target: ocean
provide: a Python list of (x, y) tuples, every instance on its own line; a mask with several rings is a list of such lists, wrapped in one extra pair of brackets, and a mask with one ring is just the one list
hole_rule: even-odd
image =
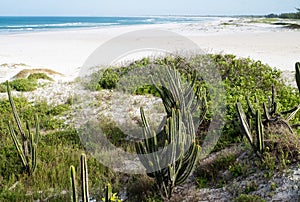
[(111, 26), (124, 26), (150, 24), (158, 24), (181, 23), (197, 23), (213, 21), (219, 18), (215, 17), (208, 17), (186, 16), (162, 16), (140, 17), (23, 17), (15, 16), (17, 17), (10, 16), (8, 17), (0, 16), (0, 34), (21, 33), (27, 32), (46, 31), (51, 31), (67, 29), (88, 29), (104, 27)]

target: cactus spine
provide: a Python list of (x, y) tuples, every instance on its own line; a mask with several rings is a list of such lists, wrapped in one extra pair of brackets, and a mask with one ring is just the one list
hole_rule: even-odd
[(11, 93), (8, 81), (6, 82), (7, 88), (8, 96), (15, 122), (17, 123), (17, 127), (21, 136), (22, 141), (22, 145), (18, 140), (16, 132), (10, 120), (8, 123), (9, 130), (15, 146), (20, 157), (23, 165), (28, 175), (32, 175), (36, 169), (37, 165), (37, 148), (39, 140), (39, 135), (40, 135), (38, 119), (37, 114), (35, 117), (35, 134), (31, 133), (30, 128), (28, 121), (26, 123), (26, 133), (23, 127), (21, 121), (16, 109)]

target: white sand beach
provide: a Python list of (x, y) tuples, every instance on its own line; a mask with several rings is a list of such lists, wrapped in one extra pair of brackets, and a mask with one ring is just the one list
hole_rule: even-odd
[(58, 31), (0, 35), (0, 82), (9, 79), (21, 70), (25, 68), (45, 68), (54, 70), (65, 75), (65, 80), (69, 80), (75, 78), (78, 74), (80, 68), (88, 57), (98, 47), (105, 42), (123, 33), (145, 29), (163, 29), (174, 32), (190, 39), (206, 52), (211, 53), (225, 53), (234, 54), (240, 57), (249, 57), (256, 60), (259, 60), (281, 70), (293, 71), (295, 62), (300, 60), (300, 30), (296, 30), (286, 29), (278, 26), (258, 23), (243, 23), (237, 24), (233, 22), (242, 20), (229, 18), (220, 21), (203, 24), (181, 24), (147, 25), (140, 25), (79, 30), (72, 30)]

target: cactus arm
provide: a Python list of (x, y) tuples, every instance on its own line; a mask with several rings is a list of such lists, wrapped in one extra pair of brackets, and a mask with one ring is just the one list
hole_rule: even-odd
[(188, 88), (186, 89), (185, 94), (184, 96), (186, 100), (191, 100), (194, 98), (190, 95), (192, 95), (194, 86), (195, 86), (196, 78), (197, 78), (196, 71), (193, 71), (192, 80), (192, 81)]
[[(32, 154), (33, 152), (33, 144), (34, 144), (33, 140), (33, 136), (30, 130), (30, 128), (28, 120), (26, 120), (26, 127), (28, 134), (26, 139), (29, 139), (28, 150), (31, 151), (27, 153), (30, 154), (28, 153)], [(29, 158), (30, 160), (29, 156), (26, 156), (28, 162), (29, 162)]]
[(9, 120), (8, 124), (10, 132), (12, 138), (18, 153), (18, 154), (20, 157), (22, 161), (22, 163), (27, 170), (28, 164), (28, 163), (23, 150), (17, 138), (14, 130), (12, 126), (10, 121)]
[(256, 127), (257, 143), (257, 150), (261, 153), (263, 153), (264, 149), (264, 136), (262, 123), (261, 118), (261, 116), (258, 110), (256, 112)]
[(295, 65), (295, 69), (296, 73), (295, 78), (296, 76), (296, 81), (299, 92), (300, 94), (300, 62), (297, 62)]
[(272, 101), (271, 99), (272, 106), (275, 102), (275, 88), (273, 84), (271, 88), (272, 90)]
[[(21, 134), (23, 142), (24, 141), (26, 141), (26, 136), (24, 131), (22, 127), (20, 119), (16, 109), (16, 107), (13, 100), (10, 89), (9, 84), (8, 80), (7, 82), (6, 80), (7, 90), (9, 100), (12, 110), (13, 115), (16, 122), (19, 130)], [(25, 152), (27, 151), (26, 150), (24, 150), (25, 154), (26, 157), (29, 154)]]
[(113, 194), (112, 193), (112, 189), (110, 183), (108, 183), (105, 190), (105, 200), (103, 201), (108, 202), (112, 201), (110, 199), (112, 198)]
[(284, 115), (294, 112), (296, 110), (298, 110), (299, 106), (299, 105), (289, 110), (282, 112), (279, 113), (283, 115)]
[(30, 171), (32, 175), (36, 169), (37, 165), (37, 146), (34, 142), (34, 145), (32, 147), (31, 159), (32, 157), (31, 162), (32, 160), (31, 167)]
[[(201, 102), (201, 111), (202, 113), (200, 114), (199, 121), (199, 125), (203, 124), (201, 123), (203, 122), (208, 110), (208, 108), (206, 96), (206, 91), (204, 91), (203, 94), (202, 98), (200, 102)], [(196, 109), (192, 109), (191, 112), (192, 113), (194, 113), (192, 112), (196, 110)]]
[(249, 100), (249, 96), (246, 96), (246, 100), (248, 107), (248, 111), (250, 111), (251, 115), (251, 116), (255, 116), (255, 111), (252, 104), (251, 103), (250, 98)]
[(72, 196), (71, 201), (74, 202), (78, 202), (77, 190), (76, 183), (76, 173), (75, 168), (72, 164), (70, 167), (70, 176), (71, 190)]
[(86, 156), (87, 155), (83, 154), (81, 156), (81, 171), (82, 187), (82, 194), (83, 202), (89, 202), (89, 198), (88, 183), (88, 172), (87, 165)]
[(245, 113), (242, 107), (240, 102), (237, 102), (236, 105), (237, 110), (240, 122), (242, 126), (242, 130), (246, 135), (247, 138), (252, 146), (254, 146), (253, 138), (252, 137), (250, 128), (248, 123), (246, 117)]
[(300, 108), (300, 103), (298, 106), (294, 108), (294, 109), (286, 119), (287, 122), (293, 118), (299, 110)]
[(40, 131), (39, 120), (37, 115), (35, 115), (35, 128), (36, 128), (34, 141), (37, 146), (38, 144), (40, 135)]
[(263, 108), (265, 117), (267, 121), (270, 121), (271, 119), (270, 115), (265, 103), (263, 103)]
[(199, 147), (196, 145), (192, 146), (194, 147), (192, 155), (191, 155), (192, 157), (185, 165), (181, 167), (180, 172), (178, 172), (178, 178), (176, 180), (176, 185), (183, 183), (189, 176), (193, 169), (196, 162), (197, 157), (198, 155)]

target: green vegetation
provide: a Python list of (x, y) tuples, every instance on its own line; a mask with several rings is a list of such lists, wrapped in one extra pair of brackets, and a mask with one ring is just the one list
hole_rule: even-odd
[[(68, 169), (69, 165), (73, 165), (77, 167), (80, 153), (84, 152), (83, 147), (78, 136), (77, 132), (72, 126), (64, 124), (64, 121), (60, 118), (71, 109), (70, 103), (65, 103), (62, 110), (57, 110), (60, 105), (55, 106), (51, 106), (44, 102), (30, 103), (24, 97), (16, 98), (9, 95), (15, 106), (13, 111), (16, 110), (20, 120), (24, 120), (28, 123), (25, 131), (26, 138), (28, 138), (28, 146), (30, 151), (35, 148), (38, 149), (33, 161), (31, 156), (25, 158), (26, 166), (20, 163), (20, 157), (23, 147), (19, 148), (20, 153), (16, 150), (15, 145), (20, 145), (10, 137), (10, 132), (15, 132), (15, 126), (9, 130), (7, 126), (8, 120), (14, 118), (9, 100), (0, 100), (0, 123), (1, 127), (0, 140), (0, 157), (2, 160), (0, 166), (0, 201), (21, 201), (48, 200), (65, 201), (70, 200), (70, 196), (68, 192), (70, 186), (68, 178), (62, 176), (68, 176)], [(96, 198), (100, 199), (104, 195), (102, 190), (106, 183), (114, 179), (114, 187), (118, 188), (119, 176), (110, 171), (94, 159), (88, 156), (87, 159), (91, 179), (90, 182), (90, 193)], [(37, 130), (40, 126), (40, 136), (38, 142), (34, 132), (28, 137), (28, 132), (31, 128), (32, 123), (40, 123), (36, 127)], [(39, 116), (39, 122), (33, 117)], [(28, 176), (27, 167), (29, 167), (30, 173)], [(24, 124), (20, 123), (22, 130)], [(29, 141), (32, 136), (34, 141)], [(62, 193), (67, 190), (67, 194)], [(34, 146), (38, 143), (38, 147)]]
[[(222, 187), (236, 177), (242, 178), (250, 174), (256, 169), (265, 170), (266, 177), (270, 177), (276, 169), (297, 161), (298, 146), (292, 143), (299, 142), (299, 126), (300, 116), (295, 106), (299, 106), (300, 78), (300, 63), (296, 63), (296, 79), (299, 89), (287, 86), (280, 80), (281, 72), (257, 61), (246, 58), (237, 58), (232, 55), (208, 55), (209, 60), (214, 62), (214, 68), (220, 72), (221, 82), (226, 91), (223, 100), (226, 106), (226, 123), (222, 130), (222, 135), (214, 151), (218, 155), (209, 162), (196, 159), (197, 154), (207, 130), (213, 116), (217, 111), (212, 111), (212, 93), (208, 90), (211, 86), (207, 85), (203, 80), (203, 75), (196, 75), (191, 68), (200, 56), (185, 57), (175, 56), (169, 56), (153, 60), (147, 58), (119, 68), (111, 68), (95, 73), (86, 87), (93, 91), (104, 89), (114, 89), (126, 73), (144, 66), (155, 64), (165, 67), (173, 67), (180, 73), (176, 77), (190, 82), (191, 86), (173, 86), (173, 90), (164, 89), (161, 85), (144, 85), (134, 89), (133, 94), (150, 94), (161, 97), (164, 103), (167, 119), (165, 126), (160, 133), (153, 133), (141, 109), (141, 113), (144, 135), (153, 137), (136, 143), (126, 140), (126, 135), (108, 118), (102, 117), (100, 125), (107, 138), (115, 145), (127, 151), (133, 152), (136, 148), (139, 154), (148, 153), (154, 151), (177, 138), (182, 138), (182, 142), (193, 141), (192, 146), (185, 151), (178, 149), (179, 158), (173, 158), (172, 163), (163, 169), (158, 169), (154, 172), (149, 172), (149, 176), (143, 175), (124, 175), (120, 173), (115, 173), (88, 155), (81, 162), (86, 174), (88, 167), (89, 179), (85, 187), (89, 190), (79, 194), (76, 187), (70, 188), (70, 178), (74, 186), (80, 178), (74, 174), (79, 171), (80, 166), (78, 160), (84, 149), (77, 132), (73, 126), (65, 123), (64, 119), (70, 112), (72, 102), (70, 100), (60, 105), (50, 105), (42, 101), (31, 103), (25, 98), (9, 96), (10, 100), (4, 99), (0, 100), (0, 182), (0, 201), (66, 201), (81, 198), (88, 192), (90, 197), (100, 200), (110, 201), (119, 200), (108, 185), (109, 182), (118, 194), (126, 186), (128, 194), (128, 201), (161, 201), (165, 198), (171, 197), (174, 188), (188, 177), (195, 167), (194, 178), (199, 188), (208, 187)], [(182, 129), (193, 124), (190, 110), (183, 110), (182, 103), (186, 106), (191, 106), (188, 94), (192, 94), (195, 99), (192, 105), (196, 104), (199, 109), (202, 121), (197, 131), (187, 131)], [(257, 183), (251, 182), (235, 200), (240, 201), (265, 201), (259, 197), (248, 194), (257, 189)], [(29, 78), (8, 82), (11, 89), (30, 89), (25, 82), (33, 84), (38, 78), (44, 76), (35, 74)], [(25, 134), (28, 143), (29, 152), (39, 150), (36, 154), (26, 158), (24, 148), (17, 134)], [(246, 162), (238, 160), (240, 153), (249, 150), (254, 148), (259, 157), (251, 156), (251, 152), (246, 153), (249, 158)], [(272, 122), (274, 118), (289, 122), (290, 127), (283, 129)], [(248, 145), (244, 143), (240, 130), (249, 131), (248, 140), (252, 139)], [(238, 142), (237, 152), (223, 152), (225, 148), (230, 147)], [(24, 120), (25, 125), (19, 121), (21, 126), (8, 125), (8, 120)], [(6, 91), (6, 86), (2, 83), (0, 90)], [(153, 163), (157, 163), (158, 156), (153, 156)], [(21, 157), (25, 156), (26, 161), (19, 162)], [(19, 132), (11, 137), (18, 129), (26, 132)], [(235, 104), (239, 99), (239, 111)], [(35, 126), (36, 133), (32, 133), (33, 129), (31, 125)], [(271, 189), (276, 189), (276, 185), (271, 184)], [(228, 171), (226, 177), (221, 173)], [(101, 199), (107, 195), (109, 199)], [(15, 106), (12, 110), (11, 101)], [(240, 120), (247, 124), (240, 124)], [(184, 122), (187, 116), (189, 121)], [(158, 195), (160, 187), (162, 192)], [(147, 161), (141, 161), (146, 165)], [(151, 168), (150, 163), (146, 167)]]
[(101, 78), (100, 77), (99, 86), (100, 84), (101, 88), (106, 89), (111, 89), (115, 88), (117, 84), (119, 79), (119, 75), (116, 73), (111, 69), (106, 69), (103, 74)]
[[(89, 202), (90, 200), (89, 189), (88, 170), (87, 162), (85, 154), (81, 154), (80, 162), (80, 166), (81, 176), (80, 174), (81, 182), (81, 191), (82, 199), (81, 201), (85, 202)], [(71, 188), (72, 202), (78, 202), (77, 184), (76, 181), (76, 173), (75, 168), (72, 164), (70, 167), (70, 176)], [(110, 183), (108, 183), (105, 189), (105, 195), (102, 199), (102, 201), (107, 202), (120, 202), (122, 201), (118, 198), (117, 193), (112, 193), (112, 189)]]
[[(162, 196), (170, 199), (175, 186), (183, 183), (190, 175), (194, 167), (198, 155), (199, 147), (195, 143), (195, 137), (194, 124), (192, 120), (193, 106), (194, 99), (189, 99), (200, 96), (193, 93), (194, 82), (186, 88), (184, 88), (180, 81), (180, 75), (175, 71), (167, 68), (168, 75), (172, 75), (169, 79), (170, 90), (165, 88), (156, 86), (157, 90), (161, 96), (168, 118), (164, 129), (156, 134), (151, 129), (145, 117), (143, 109), (141, 109), (141, 114), (143, 126), (144, 141), (136, 143), (136, 149), (141, 161), (147, 170), (148, 176), (155, 179), (157, 190), (160, 191)], [(159, 152), (160, 147), (174, 144), (169, 151), (168, 149)], [(206, 105), (206, 98), (202, 98), (204, 101), (204, 105)], [(149, 157), (145, 157), (145, 155), (150, 155)], [(205, 113), (204, 109), (201, 113)], [(195, 104), (197, 107), (198, 103)]]
[(36, 80), (32, 80), (20, 78), (21, 79), (12, 80), (14, 81), (9, 82), (10, 87), (15, 90), (18, 91), (23, 91), (21, 92), (28, 91), (32, 91), (36, 89), (37, 87), (37, 82)]
[[(294, 132), (293, 128), (297, 128), (299, 124), (290, 125), (289, 122), (297, 113), (300, 109), (300, 105), (299, 103), (291, 109), (283, 112), (278, 112), (277, 108), (278, 104), (275, 94), (275, 89), (276, 88), (272, 87), (272, 93), (268, 100), (268, 106), (265, 102), (261, 105), (256, 98), (256, 106), (262, 106), (263, 116), (262, 120), (259, 109), (254, 109), (248, 97), (246, 98), (248, 107), (247, 116), (240, 102), (238, 101), (236, 105), (242, 130), (244, 134), (245, 134), (253, 149), (260, 158), (264, 159), (264, 162), (268, 162), (272, 157), (277, 159), (285, 166), (289, 163), (293, 161), (298, 161), (300, 158), (299, 153), (300, 147), (300, 143), (299, 138)], [(299, 70), (299, 63), (296, 63), (295, 67), (296, 71), (296, 78), (297, 84), (300, 77)], [(266, 160), (264, 158), (264, 152), (268, 152)]]
[[(62, 76), (62, 74), (52, 70), (48, 69), (25, 69), (21, 71), (12, 78), (16, 79), (23, 78), (29, 78), (27, 77), (31, 75), (31, 74), (35, 75), (34, 74), (40, 75), (36, 77), (43, 77), (40, 79), (47, 78), (45, 79), (49, 78), (42, 75), (44, 74), (49, 75), (58, 75)], [(18, 65), (22, 65), (20, 64), (15, 64)], [(26, 66), (25, 63), (24, 65)]]
[[(226, 102), (226, 123), (223, 129), (223, 133), (220, 142), (215, 149), (217, 150), (221, 149), (234, 142), (240, 141), (240, 131), (237, 119), (237, 112), (235, 106), (236, 100), (240, 100), (243, 107), (246, 103), (244, 96), (255, 97), (262, 102), (267, 102), (267, 98), (270, 94), (273, 85), (276, 87), (277, 99), (278, 104), (277, 108), (281, 111), (285, 111), (290, 109), (298, 104), (298, 97), (293, 88), (285, 85), (283, 81), (280, 81), (281, 72), (267, 65), (263, 64), (259, 61), (254, 61), (248, 58), (237, 58), (233, 55), (208, 55), (209, 59), (215, 63), (215, 67), (219, 71), (222, 78), (222, 83), (227, 93), (225, 98)], [(109, 72), (119, 76), (117, 80), (119, 80), (127, 73), (132, 70), (137, 69), (144, 65), (148, 66), (155, 65), (167, 66), (176, 68), (184, 78), (191, 80), (193, 77), (193, 72), (191, 68), (200, 56), (187, 57), (173, 56), (168, 56), (168, 57), (152, 60), (148, 58), (140, 61), (136, 61), (130, 65), (117, 68), (110, 68)], [(93, 91), (102, 89), (105, 87), (99, 85), (99, 80), (104, 80), (103, 73), (104, 69), (93, 74), (90, 82), (86, 84), (87, 88)], [(159, 95), (154, 86), (147, 86), (138, 87), (133, 93), (137, 94), (146, 94), (150, 93), (156, 96)], [(205, 119), (200, 127), (204, 127), (209, 125), (212, 112), (210, 108), (211, 104), (210, 100), (208, 98), (208, 112), (205, 117)], [(205, 86), (199, 77), (195, 84), (195, 88), (199, 88)], [(300, 114), (297, 114), (291, 122), (293, 124), (300, 121)], [(196, 138), (200, 141), (202, 138), (198, 137), (204, 134), (199, 134)]]
[(296, 8), (297, 12), (293, 13), (283, 13), (278, 15), (274, 14), (270, 14), (265, 17), (270, 18), (277, 18), (292, 19), (300, 19), (300, 8)]
[(52, 81), (54, 80), (46, 74), (44, 73), (34, 73), (30, 74), (27, 78), (29, 80), (36, 80), (40, 79)]
[(22, 163), (28, 175), (32, 175), (36, 168), (37, 164), (37, 147), (39, 139), (40, 132), (39, 129), (39, 125), (37, 116), (35, 116), (35, 134), (31, 133), (29, 124), (30, 123), (26, 122), (26, 131), (23, 129), (21, 121), (16, 109), (11, 93), (9, 86), (9, 84), (7, 81), (7, 90), (10, 103), (12, 110), (13, 115), (16, 123), (22, 140), (22, 144), (20, 144), (19, 140), (16, 134), (16, 132), (10, 120), (8, 123), (9, 129), (9, 130), (15, 146), (22, 161)]
[(258, 196), (254, 195), (241, 194), (240, 196), (235, 199), (235, 202), (264, 202), (267, 201)]
[[(53, 81), (53, 79), (48, 76), (44, 73), (33, 73), (29, 75), (28, 78), (20, 78), (22, 77), (13, 80), (9, 82), (9, 86), (14, 90), (23, 92), (34, 91), (38, 86), (37, 80), (39, 79), (50, 80), (48, 81)], [(5, 83), (1, 83), (0, 86), (0, 92), (6, 92), (6, 85)]]

